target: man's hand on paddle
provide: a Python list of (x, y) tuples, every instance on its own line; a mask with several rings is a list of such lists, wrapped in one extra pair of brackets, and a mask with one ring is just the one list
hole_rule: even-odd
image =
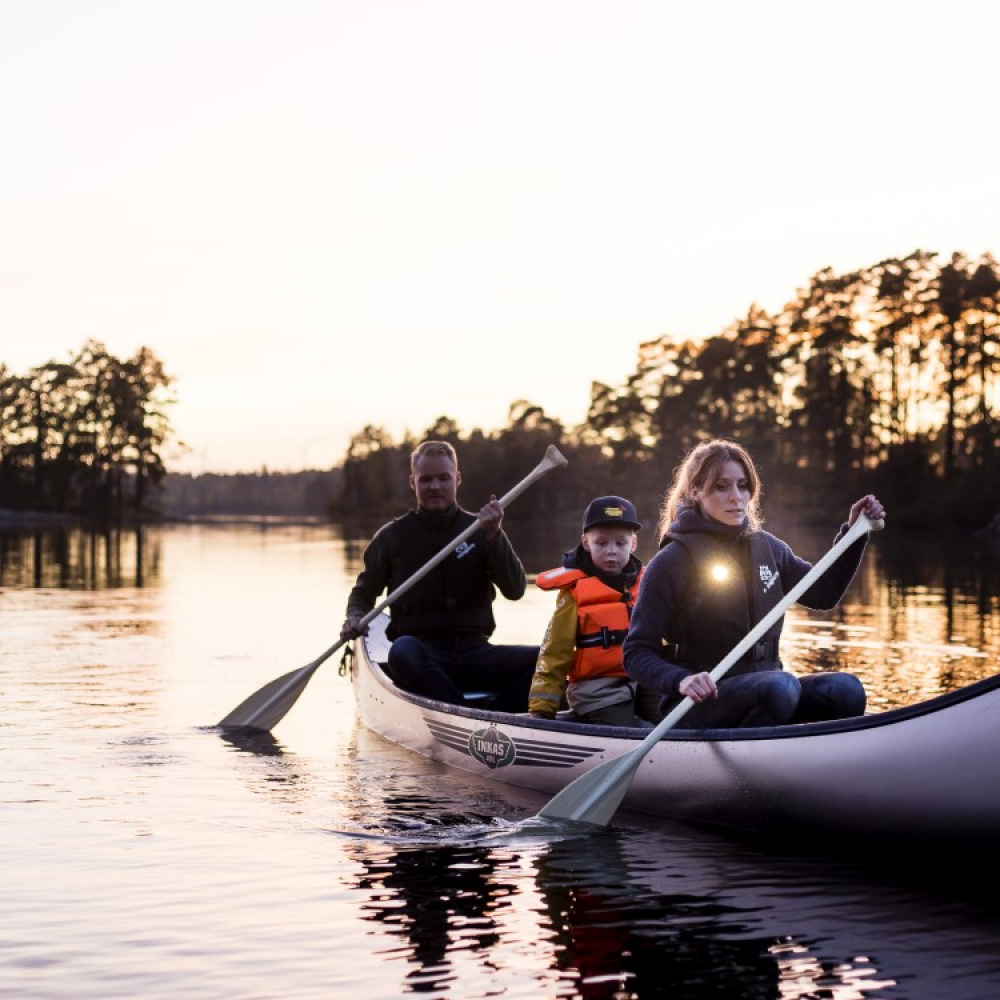
[(353, 615), (346, 618), (341, 630), (340, 638), (343, 640), (351, 640), (368, 634), (368, 630), (367, 626), (361, 627), (361, 623), (363, 616)]
[(490, 501), (482, 507), (477, 516), (487, 541), (492, 542), (500, 532), (504, 512), (495, 495), (491, 495)]

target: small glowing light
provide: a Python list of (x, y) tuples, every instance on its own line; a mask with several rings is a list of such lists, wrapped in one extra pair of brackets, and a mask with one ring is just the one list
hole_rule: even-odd
[(710, 574), (712, 578), (715, 582), (724, 582), (729, 576), (729, 568), (722, 564), (716, 564), (711, 567)]

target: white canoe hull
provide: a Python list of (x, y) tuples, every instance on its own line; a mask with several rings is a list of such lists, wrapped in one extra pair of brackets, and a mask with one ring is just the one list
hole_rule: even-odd
[[(815, 832), (828, 838), (857, 837), (953, 840), (988, 843), (1000, 836), (1000, 676), (912, 707), (831, 723), (749, 729), (668, 731), (641, 763), (622, 805), (623, 809), (685, 821), (725, 825), (753, 832)], [(450, 705), (399, 691), (380, 668), (389, 650), (381, 618), (371, 625), (371, 635), (356, 644), (352, 676), (359, 717), (371, 730), (426, 757), (490, 779), (552, 795), (590, 769), (635, 747), (644, 731), (553, 721)]]

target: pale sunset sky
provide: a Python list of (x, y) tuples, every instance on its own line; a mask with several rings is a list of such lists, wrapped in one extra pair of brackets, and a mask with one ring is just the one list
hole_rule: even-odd
[(824, 266), (843, 272), (914, 251), (1000, 253), (1000, 5), (973, 0), (706, 1), (503, 0), (0, 0), (0, 361), (19, 374), (48, 360), (66, 360), (91, 337), (122, 357), (147, 344), (175, 378), (173, 424), (188, 448), (165, 456), (175, 472), (280, 470), (338, 465), (352, 435), (371, 423), (400, 438), (447, 414), (465, 430), (502, 427), (511, 402), (525, 398), (572, 427), (586, 415), (591, 380), (618, 384), (635, 368), (639, 344), (663, 335), (699, 337), (718, 332), (756, 303), (774, 312)]

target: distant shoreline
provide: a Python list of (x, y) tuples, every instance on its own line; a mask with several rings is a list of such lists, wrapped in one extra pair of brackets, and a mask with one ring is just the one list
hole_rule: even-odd
[(78, 515), (57, 512), (13, 510), (0, 507), (0, 527), (9, 526), (15, 527), (28, 526), (39, 526), (43, 527), (71, 525), (79, 523), (81, 519)]
[[(172, 524), (235, 524), (286, 525), (291, 524), (322, 525), (331, 523), (328, 518), (302, 514), (239, 513), (204, 513), (172, 515), (152, 514), (138, 519), (131, 517), (124, 524), (111, 526), (116, 528), (133, 529), (137, 524), (152, 526)], [(24, 511), (0, 508), (0, 528), (35, 528), (78, 527), (87, 526), (90, 522), (81, 514), (38, 511)]]

